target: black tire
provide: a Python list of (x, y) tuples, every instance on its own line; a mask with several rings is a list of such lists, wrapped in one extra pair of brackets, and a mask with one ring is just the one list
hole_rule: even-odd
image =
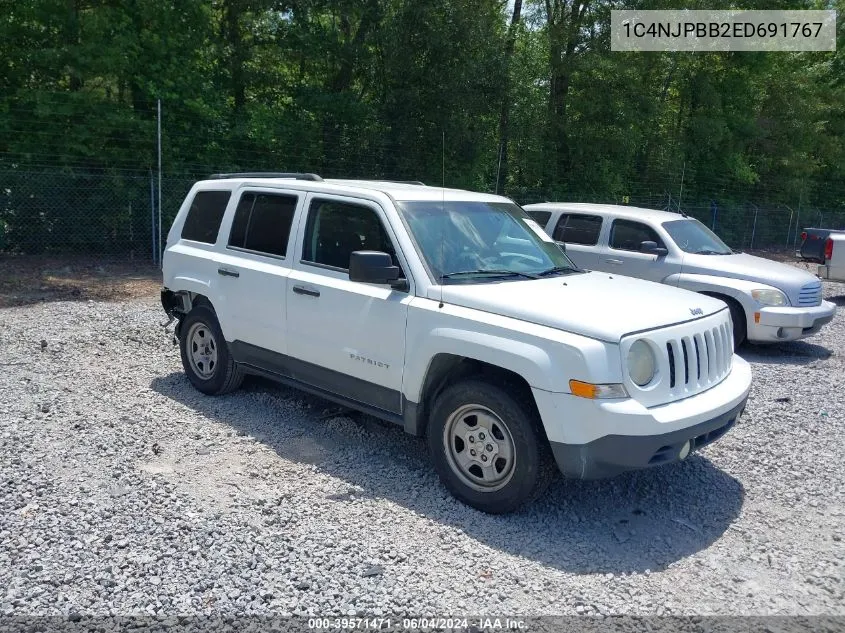
[(742, 344), (746, 341), (747, 335), (747, 323), (744, 310), (740, 304), (735, 299), (719, 294), (703, 292), (702, 294), (718, 299), (726, 303), (729, 309), (733, 327), (734, 351), (738, 350)]
[[(502, 514), (514, 511), (522, 505), (541, 496), (556, 473), (556, 467), (536, 409), (526, 396), (519, 395), (519, 390), (506, 390), (499, 386), (479, 379), (469, 379), (446, 388), (437, 398), (433, 406), (427, 430), (429, 448), (435, 468), (442, 482), (455, 497), (470, 506), (487, 513)], [(471, 445), (467, 441), (455, 440), (447, 428), (455, 429), (457, 420), (472, 420), (474, 411), (481, 412), (481, 419), (477, 414), (473, 433), (474, 448), (480, 451), (489, 446), (488, 440), (475, 438), (492, 419), (494, 430), (488, 434), (496, 447), (488, 468), (499, 468), (496, 464), (504, 461), (505, 445), (512, 446), (512, 458), (507, 477), (500, 482), (498, 488), (479, 489), (466, 481), (481, 472), (480, 463), (467, 456)], [(466, 470), (459, 466), (453, 452), (456, 442), (464, 447), (459, 453), (474, 463)], [(485, 410), (491, 412), (498, 421), (486, 416)], [(506, 436), (512, 441), (509, 445)]]
[[(244, 372), (232, 357), (213, 309), (204, 304), (193, 308), (184, 319), (179, 328), (180, 354), (184, 370), (189, 380), (196, 389), (208, 395), (221, 395), (238, 389), (242, 384)], [(196, 346), (191, 339), (202, 331), (207, 336), (216, 353), (214, 361), (191, 362), (191, 355)]]
[(732, 299), (727, 299), (726, 302), (729, 308), (733, 326), (734, 350), (736, 351), (745, 342), (747, 335), (747, 325), (745, 313), (743, 309), (739, 303)]

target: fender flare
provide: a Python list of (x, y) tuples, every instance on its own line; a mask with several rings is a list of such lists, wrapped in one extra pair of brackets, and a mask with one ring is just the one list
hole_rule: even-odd
[[(522, 377), (530, 387), (550, 391), (562, 391), (565, 377), (561, 372), (555, 372), (555, 361), (547, 350), (535, 344), (511, 339), (492, 334), (454, 328), (443, 327), (432, 330), (416, 348), (427, 352), (412, 359), (406, 366), (403, 384), (403, 391), (407, 399), (413, 402), (420, 402), (427, 377), (433, 361), (440, 354), (457, 356), (482, 362), (514, 373)], [(557, 385), (554, 381), (556, 376), (559, 380)]]

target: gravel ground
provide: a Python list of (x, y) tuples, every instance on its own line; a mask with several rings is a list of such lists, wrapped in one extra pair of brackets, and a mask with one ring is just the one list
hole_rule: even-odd
[[(182, 373), (177, 350), (160, 330), (161, 308), (150, 298), (119, 303), (88, 301), (44, 303), (0, 310), (0, 611), (4, 615), (89, 614), (490, 614), (844, 614), (845, 418), (845, 309), (823, 331), (808, 341), (741, 351), (752, 364), (755, 378), (747, 413), (731, 434), (681, 464), (597, 482), (558, 481), (542, 501), (510, 517), (489, 517), (462, 505), (447, 494), (433, 473), (422, 441), (367, 417), (340, 412), (326, 402), (255, 380), (230, 397), (207, 398), (191, 388)], [(845, 307), (845, 285), (825, 284), (825, 295)]]

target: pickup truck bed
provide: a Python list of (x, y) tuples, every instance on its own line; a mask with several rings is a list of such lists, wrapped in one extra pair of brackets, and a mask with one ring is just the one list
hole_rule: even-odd
[(824, 264), (824, 253), (825, 243), (828, 237), (832, 234), (845, 234), (845, 230), (835, 230), (815, 228), (805, 228), (801, 234), (802, 241), (799, 252), (799, 256), (806, 261)]
[(845, 231), (837, 231), (832, 233), (825, 239), (822, 251), (822, 260), (818, 268), (818, 276), (822, 279), (830, 281), (836, 281), (845, 283)]

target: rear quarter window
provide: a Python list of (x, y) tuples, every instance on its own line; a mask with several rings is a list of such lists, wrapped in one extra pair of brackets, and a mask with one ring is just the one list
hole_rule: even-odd
[(539, 224), (541, 228), (545, 228), (548, 223), (551, 216), (551, 212), (549, 211), (527, 210), (526, 213)]
[(231, 196), (231, 191), (200, 191), (195, 194), (183, 226), (181, 234), (182, 239), (211, 244), (216, 242), (225, 210)]

